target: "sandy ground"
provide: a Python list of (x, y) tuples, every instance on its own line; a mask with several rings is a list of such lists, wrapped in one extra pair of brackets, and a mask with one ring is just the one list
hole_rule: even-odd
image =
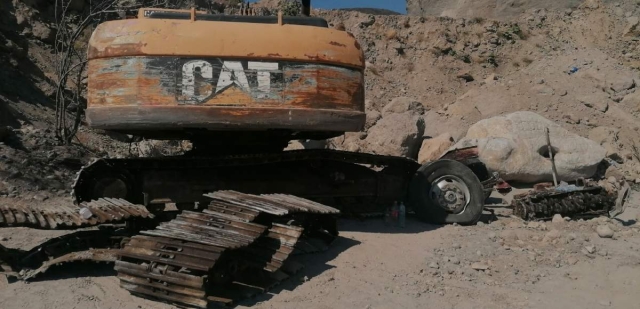
[[(640, 225), (635, 222), (640, 206), (640, 193), (634, 192), (626, 212), (614, 220), (599, 218), (587, 221), (573, 221), (561, 223), (528, 224), (508, 216), (508, 211), (498, 207), (494, 215), (487, 214), (480, 225), (472, 227), (427, 225), (410, 218), (405, 229), (385, 225), (381, 219), (341, 220), (341, 235), (328, 251), (320, 254), (294, 257), (306, 266), (302, 272), (269, 293), (241, 303), (237, 308), (423, 308), (428, 307), (457, 308), (638, 308), (640, 285)], [(49, 308), (176, 308), (133, 296), (121, 288), (109, 265), (78, 264), (56, 267), (38, 281), (9, 283), (0, 278), (0, 309), (34, 308)], [(27, 248), (46, 238), (64, 233), (17, 228), (0, 230), (3, 246)], [(614, 239), (599, 238), (594, 227), (606, 223), (616, 231)], [(488, 267), (483, 272), (473, 268)], [(586, 249), (596, 250), (592, 255)]]

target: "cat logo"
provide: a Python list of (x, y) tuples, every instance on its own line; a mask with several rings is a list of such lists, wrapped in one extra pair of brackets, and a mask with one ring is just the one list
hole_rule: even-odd
[(183, 104), (201, 104), (212, 99), (217, 95), (232, 87), (235, 87), (257, 99), (275, 95), (279, 95), (279, 93), (272, 93), (272, 85), (276, 83), (281, 84), (283, 76), (279, 63), (273, 62), (247, 61), (233, 61), (227, 60), (215, 59), (211, 61), (201, 60), (191, 60), (186, 62), (182, 65), (178, 99)]

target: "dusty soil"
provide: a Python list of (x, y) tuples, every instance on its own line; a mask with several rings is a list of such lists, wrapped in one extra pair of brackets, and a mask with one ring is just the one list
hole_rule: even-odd
[[(269, 293), (239, 304), (238, 308), (422, 308), (428, 303), (430, 307), (457, 308), (635, 308), (640, 300), (637, 292), (640, 286), (640, 224), (635, 222), (640, 209), (640, 192), (634, 191), (626, 212), (616, 219), (599, 218), (559, 223), (525, 223), (509, 216), (509, 210), (498, 206), (492, 208), (496, 215), (486, 214), (478, 226), (439, 226), (426, 224), (411, 218), (405, 229), (387, 225), (380, 219), (340, 221), (341, 235), (326, 253), (294, 257), (305, 266), (304, 270)], [(31, 308), (175, 308), (169, 305), (134, 297), (121, 288), (110, 265), (76, 264), (53, 269), (38, 281), (29, 283), (0, 281), (0, 307), (4, 309)], [(6, 246), (29, 248), (41, 241), (65, 233), (16, 228), (0, 230), (1, 243)], [(595, 231), (595, 226), (606, 224), (616, 231), (613, 239), (600, 238)]]

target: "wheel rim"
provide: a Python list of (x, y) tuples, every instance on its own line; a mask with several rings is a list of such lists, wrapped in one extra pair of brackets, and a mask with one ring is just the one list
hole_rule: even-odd
[(466, 184), (458, 177), (451, 175), (446, 175), (437, 179), (431, 183), (431, 187), (429, 193), (429, 197), (440, 207), (449, 212), (457, 214), (464, 211), (470, 200), (470, 191)]

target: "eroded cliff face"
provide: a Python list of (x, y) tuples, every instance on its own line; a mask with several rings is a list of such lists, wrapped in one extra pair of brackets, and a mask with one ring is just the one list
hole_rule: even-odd
[(434, 16), (444, 16), (458, 18), (483, 18), (504, 20), (513, 18), (529, 9), (542, 8), (552, 10), (558, 10), (577, 7), (586, 1), (580, 0), (407, 0), (407, 11), (409, 15)]

